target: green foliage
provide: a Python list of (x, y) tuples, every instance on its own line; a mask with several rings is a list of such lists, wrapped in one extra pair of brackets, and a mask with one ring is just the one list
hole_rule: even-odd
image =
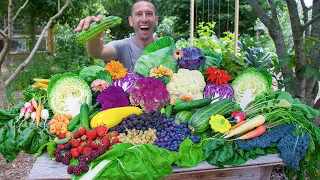
[(265, 49), (256, 47), (248, 47), (246, 53), (245, 51), (244, 58), (245, 62), (249, 64), (250, 67), (253, 67), (258, 68), (263, 67), (270, 68), (271, 61), (273, 61), (272, 54)]

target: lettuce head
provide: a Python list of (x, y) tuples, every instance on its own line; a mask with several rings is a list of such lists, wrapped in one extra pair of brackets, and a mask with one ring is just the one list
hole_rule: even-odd
[(54, 114), (63, 114), (70, 113), (73, 117), (80, 113), (80, 107), (84, 102), (91, 106), (92, 97), (92, 93), (90, 88), (86, 82), (75, 74), (71, 73), (66, 73), (64, 74), (57, 74), (52, 77), (48, 86), (47, 93), (47, 98), (49, 102), (49, 106), (52, 110)]

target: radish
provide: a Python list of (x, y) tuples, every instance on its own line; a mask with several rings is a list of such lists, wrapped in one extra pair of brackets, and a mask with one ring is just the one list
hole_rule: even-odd
[(234, 119), (236, 120), (236, 123), (243, 121), (246, 119), (246, 114), (243, 112), (239, 112), (235, 115)]
[(231, 117), (233, 118), (237, 117), (235, 116), (240, 112), (238, 111), (234, 111), (231, 113)]
[(24, 107), (23, 106), (20, 110), (19, 119), (21, 119), (24, 115), (26, 112), (26, 108)]

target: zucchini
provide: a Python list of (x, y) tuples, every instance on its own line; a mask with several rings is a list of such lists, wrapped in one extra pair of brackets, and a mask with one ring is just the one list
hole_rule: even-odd
[(187, 122), (189, 121), (191, 117), (194, 113), (193, 111), (182, 111), (178, 112), (175, 116), (175, 123), (180, 124), (185, 123), (183, 122)]
[(108, 29), (112, 28), (120, 24), (122, 20), (120, 17), (114, 16), (109, 16), (105, 18), (98, 22), (94, 22), (90, 24), (89, 28), (87, 30), (83, 30), (77, 33), (76, 36), (76, 40), (81, 43), (83, 43), (87, 41), (92, 39), (100, 34), (104, 31)]
[(203, 98), (203, 99), (187, 101), (179, 102), (179, 103), (175, 105), (173, 109), (176, 111), (183, 111), (190, 110), (198, 108), (201, 108), (210, 104), (211, 103), (211, 99), (207, 98)]
[(240, 108), (236, 103), (235, 101), (226, 98), (218, 101), (202, 108), (195, 112), (191, 117), (188, 123), (189, 127), (189, 129), (193, 132), (200, 133), (205, 131), (211, 126), (209, 125), (210, 117), (213, 115), (219, 114), (224, 116), (227, 115), (231, 114), (234, 110), (240, 110)]
[(88, 104), (84, 103), (83, 103), (80, 108), (80, 123), (81, 127), (83, 126), (87, 129), (85, 130), (89, 130), (89, 108)]

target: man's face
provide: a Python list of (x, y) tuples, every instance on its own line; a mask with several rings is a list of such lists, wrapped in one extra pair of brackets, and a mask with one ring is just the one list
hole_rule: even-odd
[(135, 31), (137, 36), (142, 40), (148, 40), (153, 37), (153, 35), (155, 28), (158, 24), (158, 16), (155, 15), (154, 9), (151, 3), (142, 1), (135, 4), (132, 10), (132, 16), (129, 16), (129, 20), (130, 26), (132, 26), (133, 27)]

